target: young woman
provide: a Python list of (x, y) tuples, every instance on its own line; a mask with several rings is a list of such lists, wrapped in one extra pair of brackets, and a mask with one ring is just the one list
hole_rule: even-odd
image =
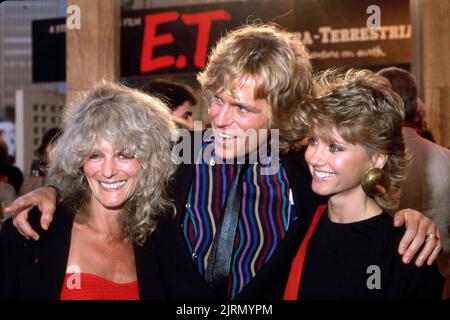
[(391, 216), (383, 210), (395, 207), (398, 203), (399, 183), (403, 178), (407, 161), (407, 155), (402, 136), (403, 106), (401, 99), (391, 89), (387, 80), (368, 71), (350, 71), (340, 75), (332, 71), (325, 72), (319, 80), (319, 92), (317, 104), (313, 106), (310, 115), (312, 129), (305, 157), (312, 175), (312, 188), (315, 193), (328, 197), (327, 205), (320, 206), (317, 210), (312, 224), (294, 259), (284, 295), (285, 299), (365, 299), (440, 298), (443, 280), (434, 265), (420, 268), (403, 264), (396, 248), (403, 232), (393, 227)]

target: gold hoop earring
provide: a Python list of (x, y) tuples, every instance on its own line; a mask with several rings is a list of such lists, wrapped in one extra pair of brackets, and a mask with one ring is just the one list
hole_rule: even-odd
[(386, 193), (389, 189), (390, 185), (390, 181), (386, 173), (383, 169), (377, 168), (372, 168), (366, 171), (361, 180), (361, 184), (362, 188), (367, 195), (371, 197), (380, 196)]

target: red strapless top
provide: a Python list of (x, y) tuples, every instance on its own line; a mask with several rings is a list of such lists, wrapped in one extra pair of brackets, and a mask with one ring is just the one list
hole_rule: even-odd
[(85, 273), (75, 273), (71, 274), (66, 274), (64, 281), (60, 298), (62, 300), (139, 300), (139, 293), (137, 280), (129, 283), (117, 283), (93, 274)]

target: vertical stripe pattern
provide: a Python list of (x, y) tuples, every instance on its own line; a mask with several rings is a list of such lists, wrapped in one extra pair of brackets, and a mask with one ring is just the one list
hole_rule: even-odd
[[(285, 172), (279, 163), (278, 172), (273, 175), (261, 175), (262, 164), (257, 163), (250, 166), (244, 175), (241, 212), (234, 247), (229, 285), (229, 295), (232, 300), (266, 263), (285, 234), (295, 214), (294, 205), (289, 202), (289, 183)], [(229, 188), (235, 172), (234, 164), (216, 164), (203, 162), (195, 165), (195, 172), (187, 202), (183, 220), (183, 232), (195, 264), (200, 275), (204, 276), (211, 245), (221, 216), (223, 212)]]

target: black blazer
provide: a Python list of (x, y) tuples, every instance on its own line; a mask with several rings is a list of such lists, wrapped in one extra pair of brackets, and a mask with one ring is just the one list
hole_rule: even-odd
[[(298, 219), (290, 225), (283, 239), (269, 260), (235, 299), (280, 299), (282, 295), (292, 260), (309, 226), (316, 207), (325, 200), (313, 193), (311, 189), (311, 176), (304, 158), (304, 151), (280, 156), (282, 163), (287, 175), (292, 191)], [(186, 202), (192, 182), (195, 166), (194, 164), (181, 164), (177, 171), (171, 190), (171, 194), (176, 206), (177, 213), (174, 219), (162, 219), (155, 233), (156, 251), (166, 293), (169, 299), (216, 299), (214, 292), (197, 272), (183, 234), (181, 223)]]
[[(53, 221), (48, 231), (41, 230), (39, 221), (41, 213), (37, 210), (31, 211), (29, 220), (32, 226), (40, 235), (40, 241), (28, 240), (21, 235), (12, 224), (12, 220), (8, 219), (4, 224), (0, 233), (0, 299), (32, 299), (59, 300), (66, 271), (71, 238), (71, 233), (73, 222), (73, 213), (62, 205), (58, 204)], [(140, 299), (161, 299), (165, 297), (160, 280), (159, 273), (154, 253), (153, 242), (150, 237), (143, 246), (134, 245), (134, 250)]]

